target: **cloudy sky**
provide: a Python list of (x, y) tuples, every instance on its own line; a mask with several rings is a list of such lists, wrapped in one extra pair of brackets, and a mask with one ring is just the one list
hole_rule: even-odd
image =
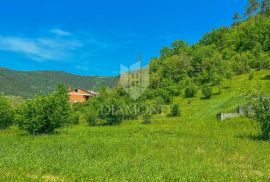
[(144, 66), (148, 63), (150, 58), (159, 56), (160, 49), (164, 46), (169, 46), (175, 40), (182, 39), (192, 44), (199, 40), (203, 34), (223, 25), (228, 26), (232, 23), (233, 12), (238, 11), (242, 12), (246, 4), (246, 0), (195, 0), (191, 1), (181, 0), (169, 0), (165, 1), (151, 0), (101, 0), (97, 1), (87, 0), (10, 0), (0, 2), (0, 67), (4, 67), (19, 70), (61, 70), (82, 75), (115, 75), (119, 73), (120, 65), (130, 65), (135, 62), (139, 54), (142, 55)]

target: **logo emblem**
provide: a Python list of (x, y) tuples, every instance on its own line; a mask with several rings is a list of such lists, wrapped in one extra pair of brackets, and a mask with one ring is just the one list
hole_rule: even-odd
[(123, 65), (120, 66), (120, 74), (121, 72), (120, 80), (120, 84), (129, 95), (135, 100), (139, 98), (148, 87), (150, 83), (150, 78), (149, 69), (148, 67), (144, 67), (144, 69), (141, 65), (141, 61), (139, 58), (138, 62), (128, 67), (127, 67)]

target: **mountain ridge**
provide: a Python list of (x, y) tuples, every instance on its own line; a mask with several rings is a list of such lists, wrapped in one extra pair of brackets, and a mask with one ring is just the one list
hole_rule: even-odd
[(66, 85), (66, 86), (77, 87), (88, 89), (96, 90), (102, 87), (108, 87), (112, 88), (115, 87), (119, 79), (119, 76), (87, 76), (77, 75), (63, 71), (36, 70), (34, 71), (21, 71), (13, 70), (8, 68), (0, 67), (0, 93), (7, 95), (18, 96), (26, 98), (30, 98), (35, 95), (42, 94), (46, 94), (54, 90), (57, 84), (62, 83)]

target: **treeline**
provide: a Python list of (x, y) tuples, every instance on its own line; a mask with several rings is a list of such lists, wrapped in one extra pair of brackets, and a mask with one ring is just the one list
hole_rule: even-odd
[[(67, 88), (63, 85), (59, 85), (55, 91), (47, 95), (36, 96), (32, 99), (13, 105), (7, 97), (0, 96), (0, 129), (5, 129), (13, 125), (17, 126), (18, 128), (27, 132), (30, 134), (46, 134), (53, 133), (55, 130), (65, 126), (78, 124), (84, 121), (91, 126), (104, 125), (115, 125), (120, 123), (125, 120), (136, 120), (141, 119), (143, 124), (150, 124), (152, 116), (156, 114), (161, 114), (162, 110), (161, 105), (157, 102), (152, 102), (141, 100), (134, 100), (121, 88), (110, 90), (103, 89), (100, 91), (100, 95), (84, 103), (79, 103), (75, 104), (70, 102)], [(181, 115), (179, 105), (175, 104), (167, 109), (167, 117), (173, 117)]]
[(269, 10), (270, 4), (266, 1), (262, 1), (261, 10), (255, 11), (247, 10), (257, 14), (252, 17), (250, 13), (246, 13), (246, 19), (241, 22), (240, 21), (229, 27), (222, 27), (204, 35), (202, 39), (197, 43), (193, 45), (189, 45), (183, 41), (175, 41), (171, 47), (165, 47), (161, 50), (159, 58), (152, 59), (150, 64), (151, 76), (151, 83), (150, 88), (143, 97), (150, 98), (162, 97), (163, 101), (170, 101), (169, 97), (182, 95), (185, 97), (194, 97), (200, 88), (207, 99), (211, 97), (212, 87), (217, 86), (221, 91), (221, 84), (226, 79), (230, 79), (232, 76), (251, 72), (253, 70), (270, 69), (270, 25)]

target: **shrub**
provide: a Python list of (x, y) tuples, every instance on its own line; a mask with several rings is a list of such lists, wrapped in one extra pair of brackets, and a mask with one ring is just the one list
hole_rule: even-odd
[(109, 98), (106, 103), (101, 107), (103, 107), (100, 111), (99, 116), (103, 119), (107, 121), (109, 125), (117, 124), (121, 122), (122, 121), (128, 117), (125, 118), (125, 111), (123, 110), (125, 107), (124, 101), (120, 98)]
[(172, 101), (172, 96), (168, 90), (164, 89), (161, 89), (158, 91), (160, 96), (165, 104), (170, 104)]
[(90, 108), (88, 109), (86, 109), (84, 113), (85, 119), (87, 123), (91, 126), (95, 126), (97, 123), (96, 124), (97, 118), (97, 113), (95, 112)]
[(0, 129), (5, 129), (9, 127), (11, 125), (12, 125), (14, 117), (14, 113), (12, 108), (10, 104), (7, 99), (1, 96), (0, 97)]
[(73, 124), (77, 125), (78, 123), (79, 125), (80, 119), (80, 112), (79, 111), (75, 111), (73, 112), (72, 113), (70, 119), (70, 123)]
[(140, 107), (139, 103), (137, 103), (127, 98), (113, 95), (98, 101), (101, 103), (95, 108), (99, 107), (99, 113), (98, 115), (99, 119), (105, 120), (110, 125), (117, 124), (123, 121), (124, 120), (136, 119), (140, 113), (140, 111), (137, 111)]
[(180, 109), (180, 105), (178, 104), (173, 104), (170, 108), (170, 113), (169, 111), (168, 117), (176, 117), (181, 115)]
[(267, 140), (270, 138), (270, 98), (261, 98), (252, 103), (252, 109), (251, 113), (249, 108), (247, 114), (247, 115), (252, 118), (258, 123), (260, 131), (260, 135), (262, 139)]
[(184, 94), (185, 92), (185, 97), (187, 98), (191, 98), (195, 96), (197, 92), (197, 89), (195, 85), (193, 84), (191, 84), (185, 87), (185, 89)]
[(26, 101), (18, 110), (16, 118), (18, 123), (19, 128), (25, 130), (31, 134), (52, 133), (54, 130), (59, 128), (70, 121), (70, 106), (68, 94), (66, 89), (63, 85), (59, 85), (56, 91), (48, 96), (38, 96), (31, 100)]
[(147, 113), (143, 115), (143, 124), (151, 124), (151, 120), (152, 116), (150, 113)]
[(210, 99), (212, 96), (212, 88), (208, 85), (204, 85), (202, 88), (202, 92), (204, 96), (206, 99)]

